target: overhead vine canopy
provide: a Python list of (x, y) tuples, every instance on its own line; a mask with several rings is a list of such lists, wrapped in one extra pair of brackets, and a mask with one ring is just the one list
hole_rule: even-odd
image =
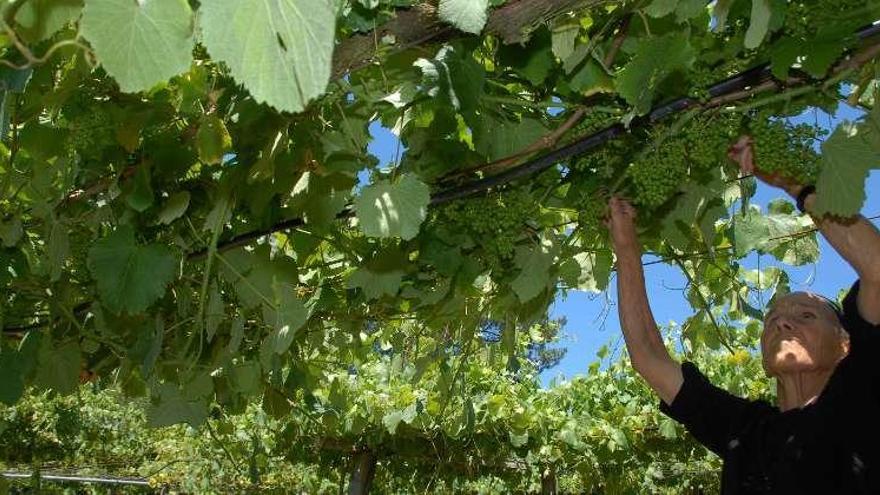
[[(507, 370), (517, 370), (516, 333), (545, 318), (548, 306), (563, 290), (603, 291), (614, 266), (601, 219), (608, 194), (626, 194), (638, 207), (646, 249), (679, 264), (692, 282), (688, 296), (696, 311), (684, 328), (694, 349), (736, 344), (761, 312), (751, 293), (787, 284), (781, 271), (742, 271), (737, 261), (757, 249), (790, 264), (809, 263), (819, 254), (809, 221), (780, 201), (764, 212), (747, 204), (755, 185), (726, 160), (727, 146), (742, 133), (754, 134), (761, 165), (818, 183), (820, 213), (847, 216), (861, 209), (867, 172), (880, 163), (880, 119), (873, 109), (880, 38), (867, 20), (880, 18), (880, 4), (872, 1), (692, 0), (623, 1), (466, 0), (266, 0), (9, 0), (2, 3), (0, 144), (0, 320), (4, 335), (0, 364), (0, 401), (14, 403), (28, 385), (70, 393), (84, 376), (96, 375), (124, 386), (128, 394), (149, 394), (153, 423), (204, 422), (210, 403), (233, 408), (257, 396), (278, 416), (309, 397), (331, 367), (356, 366), (383, 348), (442, 375), (445, 394), (455, 394), (458, 377), (445, 363), (450, 356), (476, 356), (485, 322), (501, 322)], [(833, 109), (843, 97), (871, 112), (863, 120), (840, 126), (816, 153), (819, 126), (789, 124), (785, 119), (810, 107)], [(401, 141), (392, 163), (380, 163), (369, 147), (376, 125), (390, 129)]]

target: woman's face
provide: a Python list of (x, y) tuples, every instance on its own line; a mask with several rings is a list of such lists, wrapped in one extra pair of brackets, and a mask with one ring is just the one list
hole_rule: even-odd
[(841, 326), (835, 313), (822, 298), (808, 293), (798, 292), (786, 295), (777, 302), (766, 316), (761, 342), (763, 365), (769, 376), (779, 376), (780, 374), (832, 370), (836, 365), (848, 352), (848, 336)]

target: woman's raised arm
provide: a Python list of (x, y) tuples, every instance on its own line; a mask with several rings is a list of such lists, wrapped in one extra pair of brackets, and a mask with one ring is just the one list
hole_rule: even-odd
[(617, 261), (618, 309), (625, 342), (634, 368), (666, 404), (671, 404), (680, 390), (683, 380), (680, 364), (671, 358), (664, 344), (649, 305), (646, 291), (644, 274), (641, 258), (641, 247), (637, 237), (635, 225), (635, 210), (625, 199), (611, 198), (609, 205), (610, 209), (608, 224)]

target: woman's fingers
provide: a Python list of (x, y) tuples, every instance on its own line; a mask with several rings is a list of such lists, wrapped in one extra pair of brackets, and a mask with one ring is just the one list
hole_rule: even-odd
[(744, 135), (739, 138), (728, 150), (728, 154), (729, 158), (738, 164), (742, 173), (746, 175), (754, 174), (755, 169), (754, 160), (753, 141), (750, 136)]
[(636, 215), (636, 210), (627, 199), (616, 196), (612, 196), (609, 200), (609, 219), (612, 223), (618, 221), (625, 219), (632, 221)]

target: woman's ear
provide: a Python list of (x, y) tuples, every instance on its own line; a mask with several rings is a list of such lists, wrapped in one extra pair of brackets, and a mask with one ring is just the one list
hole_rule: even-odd
[(840, 359), (842, 359), (848, 355), (850, 350), (850, 338), (849, 334), (846, 330), (839, 326), (838, 325), (837, 330), (839, 333), (839, 338), (841, 349), (841, 355)]

